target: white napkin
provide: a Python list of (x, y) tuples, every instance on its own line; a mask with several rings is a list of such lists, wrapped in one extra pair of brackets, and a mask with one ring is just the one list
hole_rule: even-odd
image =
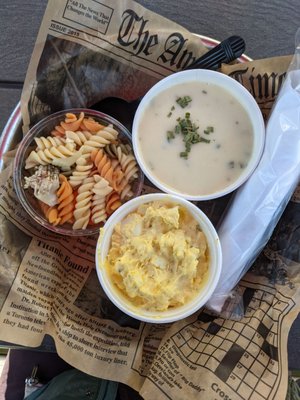
[(223, 260), (222, 271), (218, 286), (206, 306), (216, 312), (220, 312), (225, 301), (234, 287), (250, 267), (269, 239), (276, 225), (300, 179), (300, 70), (288, 73), (285, 81), (274, 106), (266, 128), (266, 137), (265, 148), (260, 163), (249, 179), (237, 192), (231, 205), (222, 222), (218, 231), (223, 253)]

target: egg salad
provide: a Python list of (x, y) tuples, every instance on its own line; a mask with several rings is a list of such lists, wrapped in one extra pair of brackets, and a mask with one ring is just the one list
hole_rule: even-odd
[(112, 280), (117, 287), (132, 304), (149, 311), (162, 311), (185, 304), (197, 294), (208, 270), (209, 258), (209, 253), (206, 239), (198, 223), (183, 206), (160, 201), (156, 201), (139, 206), (136, 211), (129, 214), (119, 223), (115, 227), (112, 235), (110, 249), (107, 256), (105, 265)]

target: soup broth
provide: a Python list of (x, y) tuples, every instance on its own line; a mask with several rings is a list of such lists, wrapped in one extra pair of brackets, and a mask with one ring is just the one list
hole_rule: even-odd
[(215, 193), (234, 183), (244, 171), (250, 158), (253, 147), (253, 128), (249, 116), (244, 108), (228, 91), (214, 84), (191, 81), (186, 83), (175, 85), (167, 89), (154, 98), (145, 109), (139, 123), (138, 130), (138, 144), (141, 155), (148, 170), (161, 182), (176, 191), (186, 195), (197, 196)]

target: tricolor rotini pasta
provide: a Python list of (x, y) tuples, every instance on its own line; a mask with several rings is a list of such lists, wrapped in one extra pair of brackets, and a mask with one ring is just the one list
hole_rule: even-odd
[(118, 208), (122, 205), (121, 200), (119, 194), (115, 192), (113, 192), (107, 196), (106, 209), (107, 214), (110, 215)]
[[(66, 131), (65, 133), (66, 141), (69, 142), (74, 143), (79, 147), (80, 147), (88, 140), (89, 140), (92, 135), (92, 133), (88, 131), (75, 131), (77, 132), (70, 131)], [(60, 138), (55, 138), (55, 137), (52, 139), (62, 139)]]
[(90, 219), (91, 214), (92, 202), (93, 193), (92, 190), (95, 184), (94, 177), (88, 177), (83, 180), (83, 184), (79, 187), (78, 192), (76, 199), (74, 214), (74, 218), (75, 220), (73, 225), (73, 229), (86, 229)]
[(36, 143), (38, 151), (39, 150), (43, 150), (47, 148), (56, 147), (57, 147), (65, 143), (65, 139), (58, 137), (49, 136), (45, 137), (41, 136), (42, 137), (37, 137), (34, 139)]
[(110, 194), (113, 189), (109, 185), (107, 181), (99, 175), (94, 175), (95, 184), (92, 190), (94, 194), (92, 200), (92, 216), (91, 216), (93, 223), (97, 224), (101, 222), (106, 220), (107, 216), (106, 207), (106, 196)]
[(74, 196), (72, 187), (65, 176), (61, 174), (60, 177), (60, 181), (61, 185), (57, 191), (58, 205), (57, 210), (58, 208), (58, 217), (60, 218), (60, 222), (58, 223), (62, 224), (66, 222), (72, 222), (73, 218), (73, 211), (75, 206), (74, 203)]
[(67, 143), (65, 144), (61, 144), (57, 146), (53, 146), (42, 149), (37, 149), (37, 151), (31, 151), (31, 152), (26, 160), (25, 169), (28, 169), (38, 165), (42, 165), (53, 164), (54, 160), (57, 159), (65, 158), (69, 157), (73, 155), (75, 151), (75, 147), (73, 143)]
[(108, 155), (112, 158), (118, 158), (118, 148), (121, 148), (121, 151), (125, 154), (127, 155), (131, 153), (131, 146), (128, 144), (121, 143), (117, 144), (113, 144), (115, 143), (105, 146), (105, 150)]
[(131, 154), (126, 154), (122, 151), (121, 147), (117, 147), (117, 156), (121, 166), (121, 168), (125, 176), (127, 182), (128, 182), (137, 177), (137, 174), (138, 170), (136, 161), (133, 155)]
[(94, 165), (90, 159), (85, 159), (87, 158), (80, 157), (76, 162), (76, 166), (69, 178), (69, 181), (72, 187), (77, 187), (81, 185), (83, 183), (84, 179), (90, 176)]
[(111, 143), (116, 142), (117, 136), (118, 136), (118, 132), (114, 129), (112, 125), (108, 125), (92, 135), (84, 144), (82, 150), (83, 154), (89, 153), (95, 149), (103, 147)]
[(101, 149), (98, 150), (94, 149), (91, 153), (91, 159), (97, 169), (98, 172), (100, 176), (101, 176), (105, 179), (110, 183), (111, 187), (115, 188), (117, 185), (117, 174), (118, 164), (113, 163), (112, 161), (105, 152)]
[[(26, 188), (33, 188), (37, 185), (41, 185), (41, 175), (45, 178), (42, 188), (49, 187), (49, 193), (44, 193), (42, 199), (38, 198), (38, 204), (47, 221), (54, 226), (68, 224), (74, 230), (86, 229), (90, 226), (104, 223), (109, 216), (125, 201), (133, 196), (133, 188), (134, 180), (138, 178), (138, 168), (130, 145), (120, 140), (118, 130), (111, 124), (105, 125), (81, 112), (79, 114), (71, 113), (66, 113), (64, 118), (47, 134), (35, 138), (33, 147), (25, 161), (26, 179), (27, 184)], [(50, 185), (50, 170), (56, 177), (57, 185)], [(47, 195), (51, 196), (51, 202), (47, 203)], [(36, 172), (38, 168), (42, 168), (45, 172), (39, 170), (39, 176)], [(49, 183), (47, 187), (46, 179), (49, 179)], [(27, 183), (31, 180), (31, 184)]]

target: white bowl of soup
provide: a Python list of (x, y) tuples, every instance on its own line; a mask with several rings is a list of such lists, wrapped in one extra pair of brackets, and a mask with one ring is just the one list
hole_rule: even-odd
[(185, 318), (199, 310), (210, 298), (219, 280), (222, 263), (222, 253), (219, 239), (213, 225), (204, 213), (192, 203), (182, 197), (161, 193), (155, 193), (137, 197), (121, 206), (107, 221), (105, 225), (101, 230), (96, 249), (96, 269), (100, 283), (110, 300), (121, 310), (130, 316), (142, 321), (154, 323), (168, 323)]
[(222, 73), (206, 70), (190, 70), (173, 74), (161, 80), (148, 91), (139, 105), (134, 118), (132, 132), (133, 148), (138, 163), (149, 180), (157, 187), (167, 193), (178, 195), (190, 200), (209, 200), (223, 196), (235, 190), (247, 180), (257, 166), (263, 152), (265, 136), (265, 127), (262, 114), (252, 95), (238, 82)]

